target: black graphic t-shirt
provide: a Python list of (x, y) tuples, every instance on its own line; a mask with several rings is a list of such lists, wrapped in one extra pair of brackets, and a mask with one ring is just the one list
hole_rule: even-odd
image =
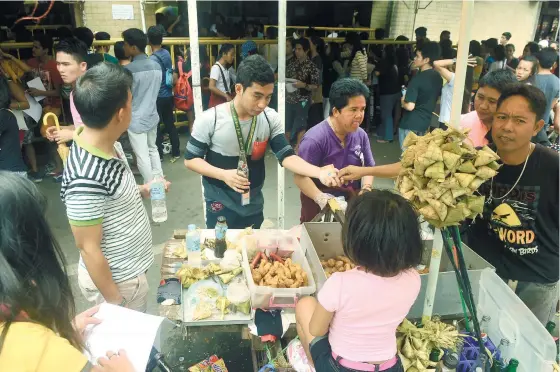
[(496, 268), (497, 274), (503, 278), (536, 283), (553, 283), (559, 281), (559, 155), (550, 149), (537, 144), (527, 163), (525, 171), (517, 186), (506, 197), (502, 198), (512, 188), (522, 171), (523, 164), (516, 166), (503, 165), (493, 182), (493, 199), (488, 202), (491, 181), (489, 180), (479, 188), (479, 192), (487, 198), (483, 217), (478, 219), (467, 229), (465, 239), (467, 244)]

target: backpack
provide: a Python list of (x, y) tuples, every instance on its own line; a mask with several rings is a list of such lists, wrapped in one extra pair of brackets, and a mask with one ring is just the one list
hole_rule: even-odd
[(192, 70), (187, 73), (184, 73), (183, 68), (183, 61), (182, 57), (179, 57), (178, 64), (179, 73), (179, 77), (177, 81), (175, 86), (174, 99), (174, 103), (176, 108), (182, 111), (187, 111), (191, 109), (194, 103), (193, 92), (189, 79), (192, 74)]
[(173, 73), (172, 69), (166, 68), (165, 67), (164, 63), (160, 56), (159, 56), (155, 53), (152, 54), (158, 59), (162, 69), (163, 78), (165, 79), (165, 84), (168, 88), (172, 88), (173, 86)]

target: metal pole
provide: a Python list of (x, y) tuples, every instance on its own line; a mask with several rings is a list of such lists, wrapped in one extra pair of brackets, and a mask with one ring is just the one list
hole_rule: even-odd
[[(196, 0), (188, 0), (189, 39), (190, 54), (191, 62), (192, 80), (193, 84), (194, 104), (195, 117), (200, 117), (203, 111), (201, 89), (200, 66), (199, 49), (198, 28), (197, 11)], [(204, 188), (202, 182), (202, 176), (200, 178), (202, 195), (203, 213), (204, 219), (206, 222), (206, 207), (204, 197)]]
[(461, 114), (466, 76), (468, 54), (473, 12), (474, 8), (474, 0), (463, 0), (461, 22), (459, 36), (458, 35), (457, 59), (454, 82), (452, 104), (451, 110), (450, 125), (456, 128), (460, 127)]
[[(287, 5), (287, 0), (279, 0), (278, 22), (279, 20), (278, 34), (278, 113), (283, 123), (285, 123), (285, 83), (286, 61), (286, 27)], [(285, 223), (285, 172), (282, 166), (278, 165), (278, 179), (277, 183), (278, 193), (278, 229), (284, 229)]]
[(147, 32), (146, 28), (145, 11), (144, 0), (140, 0), (140, 14), (142, 25), (143, 32), (145, 33)]
[[(454, 81), (455, 81), (452, 104), (451, 119), (449, 124), (457, 128), (460, 127), (461, 110), (465, 83), (471, 23), (472, 19), (474, 4), (474, 0), (463, 0), (460, 33), (459, 32), (458, 54)], [(442, 253), (443, 249), (443, 238), (440, 228), (435, 228), (433, 246), (430, 262), (429, 273), (422, 318), (422, 324), (431, 318), (433, 312), (434, 300), (436, 292)]]

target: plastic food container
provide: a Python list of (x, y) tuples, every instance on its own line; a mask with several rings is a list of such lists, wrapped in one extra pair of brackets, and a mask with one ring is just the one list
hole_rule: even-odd
[[(307, 273), (308, 279), (308, 286), (297, 288), (277, 288), (261, 286), (254, 284), (249, 261), (246, 245), (242, 244), (242, 252), (243, 260), (242, 265), (247, 282), (251, 295), (251, 301), (253, 308), (269, 309), (270, 308), (295, 308), (299, 297), (315, 294), (316, 286), (310, 266), (301, 247), (297, 241), (293, 241), (293, 247), (294, 251), (291, 257), (293, 262), (301, 265), (303, 270)], [(256, 248), (260, 251), (264, 251), (264, 248)]]

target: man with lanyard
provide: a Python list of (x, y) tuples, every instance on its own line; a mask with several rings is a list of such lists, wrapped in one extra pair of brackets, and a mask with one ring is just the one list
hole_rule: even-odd
[[(320, 168), (308, 163), (296, 155), (284, 136), (284, 127), (278, 114), (267, 106), (273, 94), (274, 84), (274, 74), (270, 66), (262, 56), (254, 55), (243, 61), (238, 69), (238, 76), (235, 88), (236, 95), (232, 102), (221, 104), (197, 117), (185, 154), (185, 167), (203, 176), (204, 195), (206, 206), (206, 228), (214, 228), (219, 216), (226, 217), (229, 228), (240, 229), (252, 226), (258, 229), (264, 220), (263, 210), (264, 200), (262, 191), (265, 177), (265, 164), (264, 157), (268, 143), (282, 166), (297, 174), (318, 179), (327, 186), (337, 185), (336, 170), (331, 166)], [(237, 141), (232, 141), (233, 136), (237, 136)]]

